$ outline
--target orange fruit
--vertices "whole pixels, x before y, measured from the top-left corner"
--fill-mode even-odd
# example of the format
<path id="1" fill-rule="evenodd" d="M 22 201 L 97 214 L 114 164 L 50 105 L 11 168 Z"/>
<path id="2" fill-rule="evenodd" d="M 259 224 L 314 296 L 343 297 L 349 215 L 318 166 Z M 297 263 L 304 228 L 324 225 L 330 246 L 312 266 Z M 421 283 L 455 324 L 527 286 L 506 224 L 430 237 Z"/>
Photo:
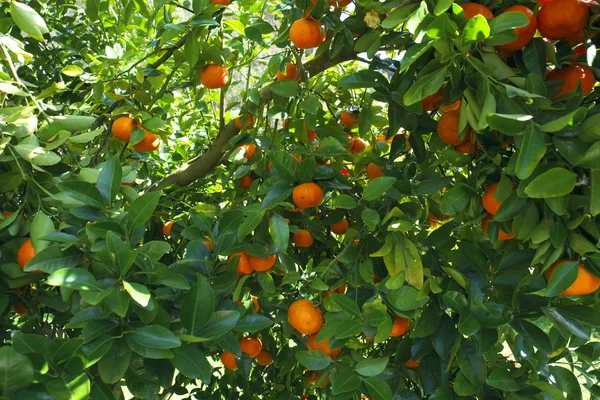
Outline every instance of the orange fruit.
<path id="1" fill-rule="evenodd" d="M 497 46 L 500 49 L 506 51 L 516 51 L 526 46 L 533 38 L 537 29 L 537 19 L 535 13 L 528 7 L 521 5 L 515 5 L 506 9 L 504 12 L 519 12 L 525 15 L 529 19 L 529 23 L 525 27 L 515 28 L 514 31 L 518 37 L 514 41 Z"/>
<path id="2" fill-rule="evenodd" d="M 467 154 L 472 156 L 475 152 L 477 147 L 476 135 L 472 134 L 469 141 L 466 142 L 459 145 L 455 146 L 455 150 L 460 153 Z"/>
<path id="3" fill-rule="evenodd" d="M 459 129 L 460 111 L 451 111 L 443 114 L 440 118 L 437 124 L 437 131 L 440 138 L 443 142 L 449 145 L 456 146 L 469 141 L 471 133 L 471 128 L 467 125 L 467 131 L 464 140 L 461 141 L 459 137 Z"/>
<path id="4" fill-rule="evenodd" d="M 222 87 L 226 85 L 229 77 L 229 73 L 227 69 L 221 65 L 215 64 L 209 64 L 201 69 L 199 76 L 201 84 L 210 89 L 217 89 Z"/>
<path id="5" fill-rule="evenodd" d="M 463 9 L 466 18 L 469 20 L 477 15 L 481 15 L 487 19 L 493 19 L 494 15 L 489 8 L 483 5 L 475 3 L 467 3 L 459 6 Z"/>
<path id="6" fill-rule="evenodd" d="M 302 18 L 295 21 L 290 27 L 289 34 L 290 39 L 294 46 L 301 49 L 306 49 L 318 47 L 323 42 L 323 35 L 320 23 L 312 18 Z"/>
<path id="7" fill-rule="evenodd" d="M 407 332 L 409 328 L 409 323 L 410 321 L 406 318 L 396 316 L 394 322 L 390 336 L 393 337 L 401 336 Z"/>
<path id="8" fill-rule="evenodd" d="M 129 142 L 130 140 L 131 131 L 136 127 L 139 127 L 139 124 L 133 118 L 123 116 L 116 119 L 113 123 L 111 129 L 113 136 L 117 139 L 123 141 Z"/>
<path id="9" fill-rule="evenodd" d="M 440 219 L 431 212 L 430 211 L 428 215 L 430 222 L 430 226 L 433 228 L 437 227 L 439 225 L 440 221 Z M 440 212 L 442 220 L 447 220 L 452 216 L 441 213 Z"/>
<path id="10" fill-rule="evenodd" d="M 345 234 L 349 226 L 347 219 L 343 219 L 338 222 L 330 225 L 330 228 L 332 232 L 338 235 L 342 235 Z"/>
<path id="11" fill-rule="evenodd" d="M 322 312 L 312 303 L 305 299 L 298 299 L 288 308 L 288 320 L 291 326 L 301 333 L 307 335 L 312 335 L 318 332 L 321 328 L 323 324 Z"/>
<path id="12" fill-rule="evenodd" d="M 3 217 L 7 217 L 13 214 L 14 214 L 14 212 L 4 211 L 2 212 L 1 213 Z"/>
<path id="13" fill-rule="evenodd" d="M 340 120 L 343 125 L 350 128 L 354 127 L 356 123 L 356 121 L 359 115 L 357 112 L 350 113 L 350 112 L 343 110 L 340 115 Z"/>
<path id="14" fill-rule="evenodd" d="M 34 247 L 31 238 L 22 244 L 17 253 L 17 263 L 21 266 L 22 270 L 26 265 L 37 253 Z M 44 273 L 44 271 L 40 270 L 27 271 L 29 272 L 38 273 Z"/>
<path id="15" fill-rule="evenodd" d="M 459 99 L 455 101 L 455 102 L 448 105 L 441 105 L 440 108 L 442 111 L 447 112 L 457 110 L 459 110 L 461 105 L 461 99 Z"/>
<path id="16" fill-rule="evenodd" d="M 265 259 L 253 256 L 248 253 L 248 259 L 249 263 L 253 270 L 261 272 L 263 271 L 267 271 L 272 268 L 275 263 L 277 255 L 270 256 Z"/>
<path id="17" fill-rule="evenodd" d="M 254 180 L 253 178 L 246 174 L 240 180 L 239 185 L 244 188 L 248 190 L 250 189 L 251 185 Z"/>
<path id="18" fill-rule="evenodd" d="M 209 238 L 210 237 L 206 236 L 204 237 L 210 240 L 203 242 L 204 245 L 209 248 L 210 251 L 214 250 L 213 249 L 212 243 Z"/>
<path id="19" fill-rule="evenodd" d="M 262 350 L 262 342 L 258 338 L 246 337 L 240 340 L 239 344 L 242 352 L 248 355 L 249 357 L 254 358 L 259 355 Z"/>
<path id="20" fill-rule="evenodd" d="M 584 29 L 588 22 L 589 16 L 589 11 L 587 5 L 583 1 L 575 0 L 552 0 L 541 7 L 537 17 L 537 26 L 540 33 L 544 38 L 551 40 L 567 39 L 571 36 L 578 33 Z"/>
<path id="21" fill-rule="evenodd" d="M 257 297 L 253 296 L 251 296 L 251 299 L 254 305 L 254 313 L 258 313 L 259 309 L 260 311 L 260 306 Z"/>
<path id="22" fill-rule="evenodd" d="M 239 256 L 236 272 L 240 275 L 247 275 L 252 273 L 253 271 L 252 267 L 251 267 L 249 262 L 248 255 L 246 252 L 242 251 L 242 252 L 235 253 L 229 256 L 229 260 L 233 259 L 237 256 Z"/>
<path id="23" fill-rule="evenodd" d="M 383 166 L 379 166 L 372 162 L 367 165 L 366 170 L 366 171 L 368 178 L 373 179 L 384 176 L 384 175 L 381 171 L 383 170 Z"/>
<path id="24" fill-rule="evenodd" d="M 311 384 L 312 385 L 316 384 L 321 378 L 323 374 L 312 371 L 310 371 L 307 376 L 306 379 L 307 383 Z M 329 384 L 331 380 L 327 380 L 319 386 L 319 388 L 323 388 Z"/>
<path id="25" fill-rule="evenodd" d="M 297 207 L 301 209 L 314 207 L 319 205 L 323 199 L 324 195 L 323 191 L 317 183 L 311 182 L 307 182 L 299 185 L 295 187 L 292 194 L 292 198 L 294 203 Z"/>
<path id="26" fill-rule="evenodd" d="M 241 148 L 243 148 L 245 151 L 245 155 L 246 159 L 250 161 L 254 154 L 255 154 L 257 147 L 254 143 L 250 143 L 248 144 L 243 144 L 236 147 Z"/>
<path id="27" fill-rule="evenodd" d="M 174 221 L 168 221 L 164 223 L 162 230 L 163 234 L 168 237 L 171 236 L 171 230 L 174 223 Z"/>
<path id="28" fill-rule="evenodd" d="M 247 113 L 242 116 L 237 116 L 239 117 L 235 118 L 234 122 L 237 128 L 241 130 L 246 126 L 250 129 L 254 128 L 255 121 L 254 116 L 248 113 Z"/>
<path id="29" fill-rule="evenodd" d="M 317 139 L 317 135 L 315 131 L 308 128 L 307 124 L 304 124 L 304 130 L 307 131 L 307 143 L 310 143 L 316 140 Z"/>
<path id="30" fill-rule="evenodd" d="M 497 200 L 494 196 L 498 187 L 498 183 L 492 183 L 486 188 L 482 197 L 482 203 L 487 212 L 493 215 L 495 215 L 500 207 L 502 203 Z"/>
<path id="31" fill-rule="evenodd" d="M 135 183 L 135 179 L 134 181 L 128 182 L 121 182 L 120 186 L 128 186 L 130 187 L 134 185 Z"/>
<path id="32" fill-rule="evenodd" d="M 329 345 L 330 341 L 329 339 L 325 339 L 321 341 L 317 342 L 316 340 L 317 334 L 314 334 L 309 337 L 308 344 L 308 350 L 314 350 L 322 352 L 326 354 L 330 357 L 333 358 L 340 354 L 343 348 L 331 349 Z"/>
<path id="33" fill-rule="evenodd" d="M 229 369 L 235 371 L 237 370 L 237 366 L 236 357 L 234 354 L 227 351 L 224 351 L 221 355 L 221 361 L 224 366 Z"/>
<path id="34" fill-rule="evenodd" d="M 273 359 L 270 353 L 266 350 L 262 350 L 258 355 L 256 358 L 257 363 L 262 366 L 265 366 L 269 364 L 273 361 Z"/>
<path id="35" fill-rule="evenodd" d="M 547 80 L 558 80 L 563 82 L 559 87 L 560 91 L 555 97 L 556 98 L 574 91 L 580 81 L 581 83 L 582 91 L 584 96 L 588 95 L 592 90 L 596 82 L 596 79 L 591 69 L 586 66 L 576 64 L 551 71 L 547 76 Z"/>
<path id="36" fill-rule="evenodd" d="M 285 74 L 279 71 L 278 70 L 277 76 L 277 80 L 295 80 L 298 75 L 299 71 L 298 67 L 295 64 L 291 63 L 287 63 L 286 66 L 286 70 Z"/>
<path id="37" fill-rule="evenodd" d="M 442 103 L 443 99 L 443 95 L 445 87 L 443 84 L 438 91 L 433 94 L 428 96 L 421 100 L 422 107 L 424 111 L 431 111 L 436 109 L 440 107 Z"/>
<path id="38" fill-rule="evenodd" d="M 23 303 L 18 303 L 13 306 L 13 307 L 16 313 L 20 315 L 26 315 L 27 313 L 27 312 Z"/>
<path id="39" fill-rule="evenodd" d="M 214 4 L 225 5 L 229 5 L 231 0 L 210 0 L 210 2 Z"/>
<path id="40" fill-rule="evenodd" d="M 363 140 L 364 139 L 358 138 L 353 138 L 352 141 L 351 148 L 350 146 L 349 151 L 356 155 L 357 154 L 365 150 L 367 146 L 368 143 Z"/>
<path id="41" fill-rule="evenodd" d="M 589 294 L 595 292 L 600 286 L 600 278 L 597 277 L 588 272 L 581 264 L 578 264 L 578 275 L 574 283 L 561 293 L 563 296 L 576 296 Z M 553 264 L 547 272 L 547 278 L 550 280 L 555 269 L 562 263 L 576 261 L 571 259 L 562 259 Z"/>
<path id="42" fill-rule="evenodd" d="M 328 297 L 333 294 L 344 294 L 346 291 L 346 286 L 347 285 L 343 284 L 341 286 L 336 289 L 332 291 L 328 291 L 324 293 L 324 297 Z"/>
<path id="43" fill-rule="evenodd" d="M 157 150 L 160 145 L 160 137 L 144 129 L 145 136 L 141 141 L 133 146 L 136 151 L 143 152 L 149 152 Z"/>
<path id="44" fill-rule="evenodd" d="M 419 363 L 419 361 L 414 361 L 412 358 L 405 362 L 405 366 L 409 368 L 414 368 L 418 367 Z"/>
<path id="45" fill-rule="evenodd" d="M 294 234 L 293 239 L 294 243 L 299 247 L 309 247 L 314 243 L 314 239 L 312 235 L 309 231 L 305 230 L 300 230 Z"/>
<path id="46" fill-rule="evenodd" d="M 500 229 L 498 233 L 498 236 L 497 240 L 502 241 L 513 239 L 516 236 L 512 233 L 508 233 Z M 487 235 L 488 231 L 489 222 L 491 221 L 493 217 L 492 215 L 487 215 L 481 222 L 482 231 Z M 512 220 L 510 223 L 511 227 L 512 225 Z"/>

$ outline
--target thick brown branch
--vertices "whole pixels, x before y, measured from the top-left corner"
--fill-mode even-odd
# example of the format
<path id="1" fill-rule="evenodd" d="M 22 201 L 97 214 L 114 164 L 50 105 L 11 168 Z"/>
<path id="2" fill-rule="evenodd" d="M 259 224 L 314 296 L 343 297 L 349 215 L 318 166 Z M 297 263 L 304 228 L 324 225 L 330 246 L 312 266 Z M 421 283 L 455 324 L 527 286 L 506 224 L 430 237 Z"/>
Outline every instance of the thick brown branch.
<path id="1" fill-rule="evenodd" d="M 216 167 L 224 155 L 229 141 L 241 131 L 236 127 L 234 122 L 230 121 L 219 133 L 209 149 L 203 154 L 193 159 L 150 187 L 149 191 L 161 190 L 172 185 L 185 186 L 204 176 Z M 356 58 L 356 53 L 352 51 L 346 51 L 329 60 L 329 53 L 324 53 L 317 58 L 305 64 L 304 69 L 310 76 L 314 76 L 338 64 Z M 265 86 L 260 92 L 261 104 L 265 104 L 271 99 L 272 93 L 269 86 Z"/>

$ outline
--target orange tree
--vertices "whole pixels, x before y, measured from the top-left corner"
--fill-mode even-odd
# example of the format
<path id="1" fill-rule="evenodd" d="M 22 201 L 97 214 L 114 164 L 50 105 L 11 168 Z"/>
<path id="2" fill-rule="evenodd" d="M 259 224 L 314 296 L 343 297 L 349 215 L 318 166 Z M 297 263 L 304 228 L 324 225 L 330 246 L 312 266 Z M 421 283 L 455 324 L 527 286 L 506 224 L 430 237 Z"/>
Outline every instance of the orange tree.
<path id="1" fill-rule="evenodd" d="M 237 1 L 89 0 L 81 2 L 35 0 L 2 2 L 0 144 L 0 307 L 3 331 L 0 353 L 0 394 L 6 398 L 105 399 L 131 398 L 272 399 L 578 399 L 600 396 L 597 373 L 599 312 L 600 114 L 596 91 L 596 2 L 576 1 L 454 3 L 450 1 Z"/>

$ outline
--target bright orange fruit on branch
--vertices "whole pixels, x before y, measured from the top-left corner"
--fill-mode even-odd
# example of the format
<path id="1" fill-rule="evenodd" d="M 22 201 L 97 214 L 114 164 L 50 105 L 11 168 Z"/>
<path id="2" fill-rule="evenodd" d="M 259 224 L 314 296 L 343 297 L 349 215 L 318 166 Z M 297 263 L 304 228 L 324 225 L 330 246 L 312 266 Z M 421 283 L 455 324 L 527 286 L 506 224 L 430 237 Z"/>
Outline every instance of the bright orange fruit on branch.
<path id="1" fill-rule="evenodd" d="M 171 232 L 174 221 L 166 221 L 163 226 L 162 231 L 165 236 L 169 237 L 171 236 Z"/>
<path id="2" fill-rule="evenodd" d="M 310 350 L 314 350 L 319 351 L 326 354 L 332 358 L 333 358 L 340 354 L 343 348 L 331 349 L 329 344 L 331 340 L 327 339 L 317 342 L 316 338 L 318 334 L 314 334 L 309 337 L 307 348 Z"/>
<path id="3" fill-rule="evenodd" d="M 241 187 L 246 188 L 244 189 L 249 190 L 254 180 L 253 178 L 246 174 L 241 178 L 239 183 Z"/>
<path id="4" fill-rule="evenodd" d="M 296 206 L 301 209 L 314 207 L 319 205 L 323 199 L 324 195 L 323 191 L 317 183 L 311 182 L 301 184 L 294 188 L 292 195 L 293 202 Z"/>
<path id="5" fill-rule="evenodd" d="M 234 121 L 234 122 L 237 128 L 241 130 L 242 129 L 247 126 L 251 130 L 254 126 L 255 121 L 254 116 L 249 113 L 244 114 L 246 115 L 236 117 Z"/>
<path id="6" fill-rule="evenodd" d="M 375 179 L 375 178 L 384 176 L 384 175 L 381 171 L 383 170 L 383 166 L 379 166 L 372 162 L 367 165 L 366 170 L 367 176 L 371 179 Z"/>
<path id="7" fill-rule="evenodd" d="M 436 109 L 440 107 L 442 103 L 443 99 L 443 95 L 445 87 L 443 85 L 438 91 L 433 94 L 428 96 L 421 100 L 422 107 L 424 111 L 431 111 Z"/>
<path id="8" fill-rule="evenodd" d="M 111 129 L 113 136 L 117 139 L 123 141 L 130 142 L 130 136 L 132 131 L 134 127 L 139 127 L 139 123 L 132 118 L 123 116 L 116 119 L 113 123 Z"/>
<path id="9" fill-rule="evenodd" d="M 305 299 L 300 299 L 291 304 L 288 310 L 288 320 L 292 327 L 301 333 L 307 335 L 311 335 L 317 333 L 321 328 L 323 324 L 322 312 L 312 303 Z"/>
<path id="10" fill-rule="evenodd" d="M 294 234 L 293 239 L 294 243 L 299 247 L 309 247 L 314 243 L 314 239 L 312 234 L 309 231 L 305 230 L 300 230 Z"/>
<path id="11" fill-rule="evenodd" d="M 229 5 L 231 0 L 210 0 L 210 2 L 214 4 L 225 5 Z"/>
<path id="12" fill-rule="evenodd" d="M 415 368 L 419 366 L 419 361 L 414 361 L 412 358 L 405 362 L 405 366 L 409 368 Z"/>
<path id="13" fill-rule="evenodd" d="M 235 371 L 237 370 L 237 366 L 236 357 L 234 354 L 227 351 L 224 351 L 221 355 L 221 361 L 224 366 L 229 369 Z"/>
<path id="14" fill-rule="evenodd" d="M 440 118 L 437 124 L 437 131 L 440 138 L 444 143 L 454 146 L 456 146 L 469 141 L 471 133 L 471 129 L 468 125 L 464 140 L 460 140 L 459 124 L 460 116 L 460 111 L 451 111 L 443 114 Z"/>
<path id="15" fill-rule="evenodd" d="M 330 225 L 330 228 L 332 232 L 338 235 L 342 235 L 345 234 L 349 226 L 347 219 L 343 219 L 338 222 L 334 223 Z"/>
<path id="16" fill-rule="evenodd" d="M 286 70 L 285 74 L 280 71 L 277 72 L 277 80 L 294 80 L 298 76 L 299 70 L 297 66 L 295 64 L 291 63 L 287 63 L 286 66 L 285 70 Z"/>
<path id="17" fill-rule="evenodd" d="M 316 20 L 312 18 L 303 18 L 295 21 L 290 28 L 289 33 L 290 40 L 297 48 L 306 49 L 318 47 L 323 41 L 323 35 L 320 23 Z"/>
<path id="18" fill-rule="evenodd" d="M 143 152 L 151 152 L 157 150 L 160 145 L 160 137 L 144 129 L 145 136 L 142 140 L 133 146 L 136 151 Z"/>
<path id="19" fill-rule="evenodd" d="M 578 275 L 574 283 L 561 293 L 563 296 L 576 296 L 589 294 L 595 292 L 600 286 L 600 279 L 589 272 L 580 264 L 578 264 Z M 547 272 L 547 278 L 550 280 L 556 268 L 562 263 L 576 261 L 569 259 L 562 259 L 553 264 Z"/>
<path id="20" fill-rule="evenodd" d="M 469 20 L 477 15 L 481 15 L 487 19 L 493 19 L 494 15 L 489 8 L 481 4 L 473 3 L 467 3 L 459 6 L 463 9 L 466 18 Z"/>
<path id="21" fill-rule="evenodd" d="M 221 65 L 215 64 L 209 64 L 201 69 L 199 76 L 201 84 L 210 89 L 217 89 L 222 87 L 226 85 L 229 77 L 229 73 L 227 69 Z"/>
<path id="22" fill-rule="evenodd" d="M 586 66 L 576 64 L 551 71 L 547 76 L 547 80 L 555 80 L 562 81 L 559 87 L 560 91 L 555 97 L 558 97 L 575 91 L 578 83 L 581 83 L 582 91 L 584 96 L 589 94 L 592 90 L 596 82 L 596 79 L 591 69 Z"/>
<path id="23" fill-rule="evenodd" d="M 356 125 L 356 121 L 359 115 L 356 111 L 352 113 L 345 110 L 340 113 L 340 122 L 346 127 L 352 128 Z"/>
<path id="24" fill-rule="evenodd" d="M 265 366 L 269 364 L 273 361 L 273 359 L 270 353 L 266 350 L 262 350 L 256 358 L 257 363 L 262 366 Z"/>
<path id="25" fill-rule="evenodd" d="M 459 110 L 461 105 L 461 99 L 459 99 L 454 102 L 448 105 L 441 105 L 440 108 L 442 111 L 447 112 L 457 110 Z"/>
<path id="26" fill-rule="evenodd" d="M 247 275 L 252 273 L 253 271 L 252 267 L 251 267 L 249 262 L 248 255 L 246 252 L 238 252 L 240 253 L 235 253 L 229 256 L 230 260 L 235 258 L 235 257 L 239 255 L 238 263 L 237 265 L 236 272 L 240 275 Z"/>
<path id="27" fill-rule="evenodd" d="M 22 270 L 26 265 L 37 253 L 34 247 L 31 238 L 22 244 L 17 253 L 17 263 L 21 266 Z M 43 273 L 45 271 L 38 270 L 34 270 L 29 272 L 39 273 Z"/>
<path id="28" fill-rule="evenodd" d="M 494 196 L 496 192 L 498 187 L 498 183 L 492 183 L 486 188 L 482 197 L 482 203 L 487 212 L 493 215 L 495 215 L 500 207 L 502 203 L 497 200 Z"/>
<path id="29" fill-rule="evenodd" d="M 245 155 L 246 159 L 250 161 L 254 154 L 255 154 L 257 147 L 254 143 L 250 143 L 248 144 L 243 144 L 236 147 L 241 148 L 243 148 L 245 151 Z"/>
<path id="30" fill-rule="evenodd" d="M 542 6 L 538 14 L 537 21 L 538 30 L 543 37 L 552 40 L 566 39 L 573 35 L 578 33 L 584 29 L 588 22 L 589 16 L 588 6 L 583 1 L 577 0 L 552 0 Z"/>
<path id="31" fill-rule="evenodd" d="M 535 13 L 527 7 L 522 5 L 515 5 L 506 9 L 505 12 L 519 12 L 525 15 L 529 19 L 529 23 L 523 27 L 513 29 L 519 38 L 511 42 L 497 46 L 499 49 L 507 51 L 516 51 L 526 46 L 531 41 L 537 30 L 537 19 Z"/>
<path id="32" fill-rule="evenodd" d="M 401 336 L 407 332 L 409 328 L 409 323 L 410 321 L 406 318 L 401 317 L 396 315 L 390 336 L 393 337 Z"/>
<path id="33" fill-rule="evenodd" d="M 249 357 L 254 358 L 258 356 L 262 350 L 262 342 L 258 338 L 246 337 L 240 340 L 239 344 L 242 352 L 248 355 Z"/>
<path id="34" fill-rule="evenodd" d="M 265 259 L 253 256 L 248 253 L 248 260 L 250 265 L 254 271 L 260 271 L 258 272 L 267 271 L 271 269 L 275 263 L 277 255 L 270 256 Z"/>

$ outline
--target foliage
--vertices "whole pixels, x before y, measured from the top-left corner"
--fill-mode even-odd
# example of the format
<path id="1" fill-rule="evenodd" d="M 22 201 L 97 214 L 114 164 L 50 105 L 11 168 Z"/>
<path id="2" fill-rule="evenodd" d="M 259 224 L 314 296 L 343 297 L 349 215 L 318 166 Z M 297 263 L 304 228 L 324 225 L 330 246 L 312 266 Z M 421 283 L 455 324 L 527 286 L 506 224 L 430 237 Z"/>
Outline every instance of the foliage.
<path id="1" fill-rule="evenodd" d="M 360 0 L 344 7 L 300 0 L 279 2 L 240 0 L 223 7 L 207 1 L 88 0 L 84 3 L 40 1 L 2 3 L 0 49 L 2 53 L 0 171 L 0 273 L 3 344 L 0 348 L 0 393 L 8 398 L 119 399 L 124 391 L 138 398 L 181 398 L 348 399 L 504 399 L 583 398 L 582 389 L 599 396 L 596 330 L 600 326 L 598 292 L 576 297 L 560 295 L 577 279 L 577 262 L 562 263 L 548 280 L 545 273 L 558 259 L 575 259 L 592 274 L 600 277 L 600 162 L 597 93 L 585 94 L 580 83 L 566 96 L 556 97 L 560 82 L 546 79 L 546 70 L 581 62 L 599 74 L 594 41 L 585 39 L 583 55 L 566 39 L 551 43 L 538 36 L 510 57 L 500 56 L 493 47 L 513 41 L 528 19 L 517 13 L 498 14 L 515 3 L 486 2 L 497 17 L 466 19 L 459 5 L 448 1 Z M 323 311 L 324 323 L 317 336 L 343 351 L 337 358 L 307 347 L 308 339 L 289 325 L 287 308 L 304 297 Z M 464 154 L 441 141 L 436 131 L 441 110 L 426 107 L 428 97 L 439 95 L 445 107 L 460 99 L 460 140 L 473 130 L 473 154 Z M 162 140 L 158 152 L 140 152 L 110 135 L 112 121 L 126 113 Z M 289 26 L 306 12 L 323 23 L 327 39 L 315 50 L 301 51 L 290 45 Z M 229 83 L 219 91 L 199 85 L 199 70 L 212 62 L 229 68 Z M 320 206 L 295 210 L 293 188 L 314 181 L 324 190 Z M 277 255 L 273 269 L 240 276 L 236 271 L 242 250 L 257 258 Z M 245 336 L 259 337 L 274 361 L 263 367 L 243 352 L 238 341 Z M 481 198 L 487 186 L 499 182 L 494 199 L 502 204 L 483 232 L 480 223 L 487 215 Z M 20 247 L 30 238 L 37 253 L 23 269 L 16 262 Z M 290 237 L 300 230 L 310 231 L 315 243 L 302 249 Z M 299 66 L 298 80 L 274 80 L 289 62 Z M 409 333 L 390 337 L 397 316 L 411 320 Z M 343 127 L 338 118 L 342 111 L 359 111 L 355 127 Z M 221 355 L 225 350 L 237 356 L 237 372 L 222 368 Z M 330 226 L 345 218 L 349 226 L 343 235 L 332 234 Z M 365 179 L 366 166 L 383 167 L 381 177 Z M 255 123 L 236 126 L 234 118 L 250 113 Z M 144 129 L 131 131 L 131 146 L 144 139 Z M 256 144 L 253 155 L 241 144 Z M 313 130 L 318 140 L 307 140 Z"/>

